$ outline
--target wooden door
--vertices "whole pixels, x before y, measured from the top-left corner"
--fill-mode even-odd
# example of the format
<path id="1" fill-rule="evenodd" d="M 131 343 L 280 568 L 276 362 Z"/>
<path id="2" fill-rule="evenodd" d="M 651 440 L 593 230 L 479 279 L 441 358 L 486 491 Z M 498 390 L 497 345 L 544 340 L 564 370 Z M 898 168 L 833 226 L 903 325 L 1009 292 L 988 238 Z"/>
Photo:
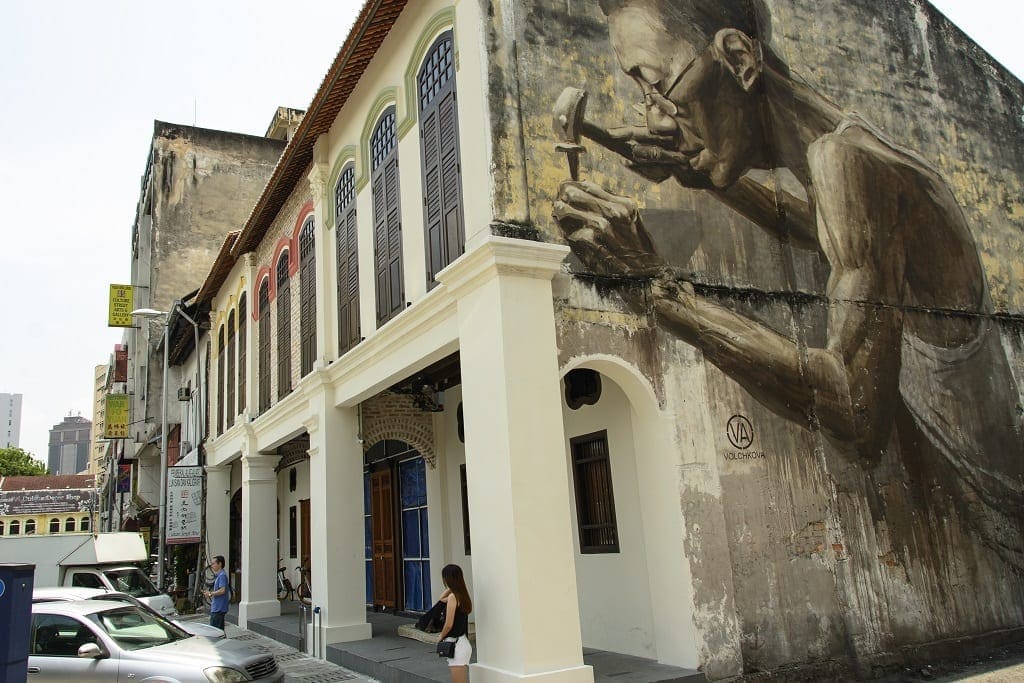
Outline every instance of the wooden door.
<path id="1" fill-rule="evenodd" d="M 394 534 L 392 478 L 390 468 L 371 473 L 371 513 L 373 578 L 374 594 L 373 601 L 374 605 L 396 608 L 395 543 Z"/>
<path id="2" fill-rule="evenodd" d="M 300 555 L 302 566 L 310 566 L 311 556 L 310 515 L 310 499 L 304 499 L 299 501 L 300 505 Z"/>

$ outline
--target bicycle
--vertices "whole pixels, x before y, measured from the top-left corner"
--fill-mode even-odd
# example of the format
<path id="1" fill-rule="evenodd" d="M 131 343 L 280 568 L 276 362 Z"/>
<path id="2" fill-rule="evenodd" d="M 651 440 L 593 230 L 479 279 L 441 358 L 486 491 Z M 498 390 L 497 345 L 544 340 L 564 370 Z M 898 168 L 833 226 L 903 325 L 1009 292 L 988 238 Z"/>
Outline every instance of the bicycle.
<path id="1" fill-rule="evenodd" d="M 299 565 L 297 568 L 301 578 L 300 583 L 296 590 L 297 597 L 302 604 L 307 605 L 311 605 L 311 589 L 309 581 L 311 570 L 306 566 Z"/>
<path id="2" fill-rule="evenodd" d="M 295 590 L 290 580 L 285 574 L 286 568 L 282 564 L 277 571 L 277 599 L 282 600 L 286 599 L 295 600 Z M 279 563 L 284 559 L 279 558 Z"/>

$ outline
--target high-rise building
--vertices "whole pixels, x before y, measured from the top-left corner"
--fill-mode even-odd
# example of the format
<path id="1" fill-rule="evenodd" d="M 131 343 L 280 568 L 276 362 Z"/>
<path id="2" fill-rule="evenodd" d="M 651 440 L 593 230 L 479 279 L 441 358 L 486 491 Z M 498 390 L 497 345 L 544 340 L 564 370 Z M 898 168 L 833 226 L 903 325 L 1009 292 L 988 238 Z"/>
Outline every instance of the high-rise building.
<path id="1" fill-rule="evenodd" d="M 22 406 L 22 394 L 0 393 L 0 448 L 19 447 L 20 443 L 20 425 Z"/>
<path id="2" fill-rule="evenodd" d="M 91 446 L 91 421 L 79 415 L 69 415 L 61 422 L 50 430 L 47 466 L 51 474 L 77 474 L 86 471 L 89 465 Z"/>

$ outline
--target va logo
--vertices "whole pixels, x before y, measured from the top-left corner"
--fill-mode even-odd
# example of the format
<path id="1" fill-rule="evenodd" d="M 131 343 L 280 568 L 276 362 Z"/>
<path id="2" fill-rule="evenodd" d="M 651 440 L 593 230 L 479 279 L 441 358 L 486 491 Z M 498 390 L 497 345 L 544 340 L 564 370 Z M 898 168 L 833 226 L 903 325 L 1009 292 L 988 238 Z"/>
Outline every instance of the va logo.
<path id="1" fill-rule="evenodd" d="M 753 429 L 749 420 L 745 417 L 741 415 L 734 415 L 729 420 L 727 424 L 726 431 L 727 438 L 733 447 L 741 450 L 749 448 L 752 444 L 753 440 Z"/>

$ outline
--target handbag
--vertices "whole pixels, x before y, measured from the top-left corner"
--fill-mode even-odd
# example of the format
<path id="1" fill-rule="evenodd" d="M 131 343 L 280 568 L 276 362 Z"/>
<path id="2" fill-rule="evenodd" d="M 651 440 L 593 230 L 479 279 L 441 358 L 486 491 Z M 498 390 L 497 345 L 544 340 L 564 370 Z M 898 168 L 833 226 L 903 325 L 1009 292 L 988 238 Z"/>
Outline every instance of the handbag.
<path id="1" fill-rule="evenodd" d="M 439 657 L 452 658 L 454 657 L 457 638 L 445 638 L 437 643 L 436 651 Z"/>

